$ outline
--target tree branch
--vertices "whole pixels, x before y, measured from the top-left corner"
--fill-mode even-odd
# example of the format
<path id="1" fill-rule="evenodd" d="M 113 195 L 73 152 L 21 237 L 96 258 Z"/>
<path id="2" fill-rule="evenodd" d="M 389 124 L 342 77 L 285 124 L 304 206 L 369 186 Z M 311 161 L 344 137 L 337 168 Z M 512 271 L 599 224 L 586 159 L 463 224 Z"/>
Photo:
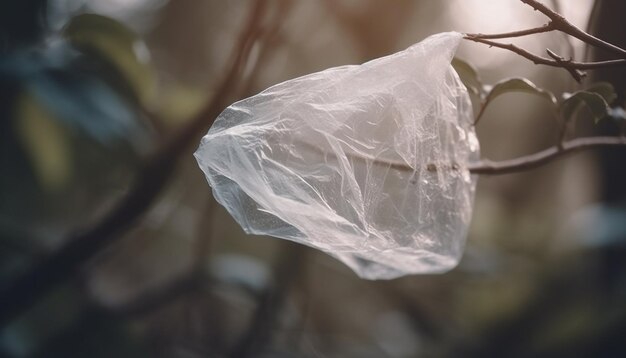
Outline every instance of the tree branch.
<path id="1" fill-rule="evenodd" d="M 561 33 L 561 34 L 563 38 L 566 43 L 567 51 L 567 57 L 572 58 L 574 58 L 575 54 L 575 50 L 574 45 L 570 36 L 569 35 L 565 33 Z M 560 0 L 551 0 L 552 6 L 555 12 L 557 13 L 561 13 L 562 9 L 560 2 Z"/>
<path id="2" fill-rule="evenodd" d="M 553 25 L 555 29 L 566 33 L 581 40 L 586 43 L 606 50 L 615 54 L 623 58 L 626 58 L 626 50 L 598 38 L 588 33 L 572 24 L 561 15 L 545 6 L 545 5 L 536 0 L 520 0 L 524 3 L 534 8 L 535 10 L 540 12 L 552 20 Z"/>
<path id="3" fill-rule="evenodd" d="M 626 147 L 626 137 L 585 137 L 564 142 L 561 146 L 555 146 L 533 154 L 505 161 L 497 162 L 484 160 L 479 163 L 468 168 L 471 174 L 492 175 L 497 175 L 506 174 L 533 169 L 546 164 L 564 156 L 588 149 L 603 147 Z"/>
<path id="4" fill-rule="evenodd" d="M 558 66 L 563 68 L 567 70 L 573 78 L 580 82 L 582 78 L 586 76 L 586 73 L 572 66 L 573 59 L 567 60 L 560 56 L 555 53 L 549 49 L 546 49 L 547 54 L 556 62 Z"/>
<path id="5" fill-rule="evenodd" d="M 466 34 L 465 39 L 495 47 L 506 49 L 532 61 L 533 63 L 563 68 L 567 70 L 577 82 L 581 81 L 585 74 L 582 70 L 626 65 L 626 50 L 598 38 L 582 30 L 571 23 L 561 15 L 536 0 L 520 0 L 524 3 L 545 15 L 550 19 L 549 23 L 543 26 L 529 29 L 497 34 Z M 549 32 L 555 30 L 570 35 L 590 45 L 604 49 L 620 57 L 619 59 L 599 62 L 576 62 L 571 59 L 567 60 L 551 51 L 547 50 L 548 54 L 552 59 L 540 57 L 512 44 L 504 44 L 490 40 L 525 36 L 540 33 Z"/>
<path id="6" fill-rule="evenodd" d="M 109 245 L 136 222 L 151 205 L 173 175 L 178 160 L 186 151 L 189 145 L 198 142 L 194 139 L 205 131 L 220 112 L 238 80 L 242 68 L 249 56 L 251 45 L 256 39 L 262 16 L 266 7 L 266 0 L 258 0 L 252 8 L 244 28 L 233 50 L 232 61 L 222 81 L 217 87 L 216 94 L 199 113 L 189 120 L 187 125 L 168 141 L 163 147 L 147 160 L 147 164 L 139 172 L 128 194 L 100 221 L 93 226 L 66 239 L 64 246 L 11 283 L 0 290 L 0 327 L 3 327 L 32 306 L 42 294 L 75 274 L 83 264 Z"/>
<path id="7" fill-rule="evenodd" d="M 550 22 L 540 27 L 530 28 L 532 29 L 521 30 L 504 33 L 492 34 L 484 34 L 480 33 L 472 34 L 466 34 L 466 36 L 471 38 L 490 39 L 499 39 L 508 38 L 521 37 L 529 35 L 534 34 L 549 32 L 555 30 L 555 28 L 552 22 Z"/>
<path id="8" fill-rule="evenodd" d="M 617 147 L 626 146 L 626 137 L 616 137 L 588 137 L 575 139 L 568 141 L 563 141 L 555 146 L 536 153 L 509 160 L 498 162 L 487 160 L 482 160 L 477 163 L 468 165 L 467 169 L 471 174 L 488 175 L 496 175 L 507 174 L 532 169 L 546 164 L 560 157 L 580 151 L 590 149 L 601 147 Z M 414 172 L 419 169 L 411 166 L 405 162 L 384 160 L 371 156 L 360 154 L 344 153 L 348 158 L 352 160 L 385 166 L 395 170 L 410 172 Z M 452 163 L 445 165 L 431 163 L 426 165 L 424 169 L 431 172 L 442 170 L 461 170 L 458 164 Z M 327 152 L 320 148 L 307 142 L 302 141 L 298 144 L 325 156 L 335 156 L 335 154 Z"/>
<path id="9" fill-rule="evenodd" d="M 564 59 L 548 49 L 547 52 L 552 57 L 552 59 L 539 56 L 534 54 L 511 43 L 505 44 L 468 34 L 464 38 L 472 41 L 507 50 L 515 53 L 537 64 L 566 69 L 579 83 L 585 75 L 581 70 L 594 69 L 601 68 L 626 66 L 626 59 L 620 59 L 595 62 L 580 62 Z"/>

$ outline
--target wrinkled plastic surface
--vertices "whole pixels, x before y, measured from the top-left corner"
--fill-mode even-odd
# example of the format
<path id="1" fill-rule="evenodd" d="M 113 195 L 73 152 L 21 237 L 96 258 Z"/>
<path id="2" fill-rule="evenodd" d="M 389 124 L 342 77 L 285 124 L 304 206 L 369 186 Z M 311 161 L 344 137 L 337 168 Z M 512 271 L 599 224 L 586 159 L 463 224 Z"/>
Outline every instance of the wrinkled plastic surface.
<path id="1" fill-rule="evenodd" d="M 476 181 L 467 169 L 467 164 L 478 158 L 479 145 L 472 125 L 472 110 L 467 91 L 450 64 L 461 38 L 460 34 L 451 32 L 434 35 L 403 51 L 362 64 L 332 68 L 278 84 L 256 95 L 233 104 L 222 112 L 201 142 L 195 156 L 211 187 L 216 200 L 224 206 L 247 233 L 268 235 L 298 242 L 324 251 L 345 263 L 361 277 L 368 279 L 389 279 L 408 274 L 443 272 L 453 268 L 461 257 L 471 216 Z"/>

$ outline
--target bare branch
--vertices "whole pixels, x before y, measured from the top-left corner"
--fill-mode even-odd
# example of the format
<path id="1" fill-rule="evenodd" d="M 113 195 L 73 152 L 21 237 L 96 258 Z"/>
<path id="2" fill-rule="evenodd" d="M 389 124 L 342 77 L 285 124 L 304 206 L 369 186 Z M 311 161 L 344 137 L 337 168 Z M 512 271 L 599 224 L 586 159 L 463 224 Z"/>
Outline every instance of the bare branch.
<path id="1" fill-rule="evenodd" d="M 626 50 L 598 38 L 586 32 L 572 24 L 561 15 L 550 9 L 548 7 L 536 0 L 520 0 L 524 3 L 532 7 L 537 11 L 539 11 L 551 19 L 554 27 L 558 30 L 577 38 L 586 43 L 606 50 L 615 54 L 622 58 L 626 58 Z"/>
<path id="2" fill-rule="evenodd" d="M 536 64 L 540 64 L 552 66 L 556 66 L 556 62 L 547 58 L 541 57 L 527 51 L 511 43 L 505 44 L 478 37 L 473 37 L 470 35 L 466 35 L 465 38 L 472 41 L 485 44 L 494 47 L 505 49 L 515 53 L 531 61 Z"/>
<path id="3" fill-rule="evenodd" d="M 505 44 L 478 37 L 473 37 L 467 34 L 464 38 L 472 41 L 507 50 L 515 53 L 537 64 L 566 69 L 579 83 L 585 75 L 582 70 L 602 68 L 626 66 L 626 59 L 622 59 L 594 62 L 578 62 L 570 60 L 566 60 L 547 49 L 549 56 L 555 56 L 552 59 L 536 55 L 511 43 Z"/>
<path id="4" fill-rule="evenodd" d="M 480 33 L 474 34 L 466 34 L 467 37 L 473 39 L 477 38 L 484 39 L 499 39 L 508 38 L 521 37 L 533 34 L 543 33 L 553 31 L 556 29 L 551 22 L 540 27 L 504 33 L 492 34 L 484 34 Z"/>
<path id="5" fill-rule="evenodd" d="M 524 3 L 532 7 L 545 15 L 550 19 L 549 23 L 543 26 L 524 30 L 495 34 L 466 34 L 465 38 L 469 40 L 508 50 L 513 52 L 532 61 L 536 64 L 540 64 L 555 67 L 560 67 L 566 69 L 576 81 L 580 82 L 585 75 L 583 70 L 626 65 L 626 50 L 598 38 L 582 30 L 571 23 L 561 15 L 536 0 L 520 0 Z M 551 59 L 538 56 L 512 44 L 504 44 L 490 40 L 525 36 L 540 33 L 553 31 L 555 30 L 570 35 L 586 43 L 606 50 L 620 57 L 619 59 L 599 62 L 575 62 L 571 59 L 567 60 L 551 51 L 547 50 Z"/>
<path id="6" fill-rule="evenodd" d="M 576 68 L 572 67 L 572 59 L 567 60 L 560 56 L 555 53 L 549 49 L 546 49 L 547 54 L 558 64 L 558 66 L 563 68 L 567 70 L 573 78 L 580 82 L 581 79 L 586 76 L 586 73 Z"/>
<path id="7" fill-rule="evenodd" d="M 570 154 L 589 149 L 603 147 L 626 147 L 626 137 L 586 137 L 564 142 L 561 146 L 555 146 L 533 154 L 501 162 L 495 162 L 487 160 L 483 160 L 479 164 L 469 167 L 469 171 L 474 174 L 489 175 L 498 175 L 530 170 L 546 164 L 554 160 Z"/>
<path id="8" fill-rule="evenodd" d="M 574 45 L 571 38 L 568 34 L 560 32 L 566 44 L 567 52 L 567 57 L 574 58 L 575 56 L 575 50 Z M 560 2 L 560 0 L 551 0 L 552 5 L 556 13 L 561 13 L 561 9 L 562 9 Z"/>
<path id="9" fill-rule="evenodd" d="M 561 141 L 555 146 L 537 153 L 501 162 L 495 162 L 488 160 L 483 160 L 475 164 L 468 166 L 469 172 L 473 174 L 488 175 L 497 175 L 523 171 L 535 168 L 548 163 L 558 158 L 578 151 L 600 147 L 605 147 L 626 146 L 626 137 L 612 137 L 590 137 L 574 139 L 569 141 Z M 345 155 L 352 160 L 385 166 L 395 170 L 410 172 L 418 170 L 405 162 L 385 160 L 382 160 L 375 157 L 362 154 L 358 154 L 346 153 Z M 440 164 L 431 163 L 426 165 L 425 169 L 429 171 L 448 170 L 460 170 L 459 165 L 454 163 L 444 166 Z M 304 146 L 323 155 L 328 155 L 333 156 L 336 154 L 327 152 L 320 148 L 312 144 L 303 141 L 298 144 Z"/>
<path id="10" fill-rule="evenodd" d="M 565 19 L 563 16 L 555 12 L 543 4 L 538 1 L 534 0 L 520 0 L 524 3 L 532 7 L 537 11 L 541 12 L 553 21 L 557 23 L 564 21 Z"/>

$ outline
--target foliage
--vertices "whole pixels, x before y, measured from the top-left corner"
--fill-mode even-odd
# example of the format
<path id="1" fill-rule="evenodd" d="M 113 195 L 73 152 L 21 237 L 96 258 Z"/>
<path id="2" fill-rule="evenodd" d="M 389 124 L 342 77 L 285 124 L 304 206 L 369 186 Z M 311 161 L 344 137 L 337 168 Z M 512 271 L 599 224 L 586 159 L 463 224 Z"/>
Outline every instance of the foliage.
<path id="1" fill-rule="evenodd" d="M 526 93 L 542 97 L 551 104 L 557 114 L 557 109 L 560 116 L 565 122 L 569 122 L 576 113 L 583 108 L 587 108 L 595 123 L 613 113 L 618 113 L 609 106 L 617 97 L 613 86 L 607 82 L 594 83 L 583 90 L 572 93 L 564 93 L 560 103 L 552 92 L 539 87 L 531 81 L 525 78 L 511 78 L 502 80 L 493 85 L 483 84 L 476 70 L 468 63 L 455 57 L 453 65 L 469 91 L 477 96 L 481 102 L 481 107 L 476 119 L 476 123 L 480 120 L 489 104 L 501 95 L 509 93 Z"/>
<path id="2" fill-rule="evenodd" d="M 5 120 L 0 125 L 0 140 L 2 147 L 0 162 L 4 175 L 0 176 L 2 191 L 0 203 L 0 275 L 6 282 L 33 263 L 42 252 L 41 247 L 51 247 L 76 226 L 97 219 L 103 203 L 116 199 L 155 144 L 154 129 L 143 113 L 154 95 L 156 83 L 145 45 L 139 37 L 119 22 L 97 15 L 79 15 L 71 20 L 61 33 L 50 35 L 42 44 L 37 36 L 30 36 L 0 56 L 0 92 L 3 98 L 0 112 Z M 124 353 L 127 345 L 119 343 L 131 338 L 118 327 L 120 323 L 85 306 L 83 293 L 73 286 L 62 289 L 62 298 L 54 292 L 41 298 L 38 308 L 3 330 L 3 349 L 25 356 L 68 356 L 69 352 L 84 349 L 84 355 L 93 355 L 98 338 L 117 342 L 102 352 L 103 356 L 137 356 Z M 75 339 L 80 333 L 84 338 L 77 347 Z M 89 332 L 81 332 L 81 325 L 90 327 Z M 72 306 L 77 299 L 83 303 Z M 134 347 L 128 351 L 138 353 Z"/>

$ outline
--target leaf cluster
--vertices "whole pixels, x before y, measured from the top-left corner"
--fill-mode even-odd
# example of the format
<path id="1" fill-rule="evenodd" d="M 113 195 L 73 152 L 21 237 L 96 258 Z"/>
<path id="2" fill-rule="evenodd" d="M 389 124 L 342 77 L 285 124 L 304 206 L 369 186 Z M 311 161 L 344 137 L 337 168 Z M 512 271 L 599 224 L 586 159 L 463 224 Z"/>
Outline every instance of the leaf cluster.
<path id="1" fill-rule="evenodd" d="M 509 93 L 525 93 L 543 98 L 551 107 L 556 118 L 564 125 L 570 122 L 580 110 L 586 110 L 596 124 L 604 118 L 611 118 L 615 120 L 624 120 L 624 110 L 620 107 L 611 107 L 617 96 L 614 87 L 608 82 L 595 83 L 582 90 L 571 93 L 564 93 L 560 101 L 551 91 L 542 88 L 525 78 L 516 77 L 504 79 L 492 85 L 484 84 L 474 67 L 465 61 L 455 58 L 452 64 L 468 91 L 480 101 L 480 109 L 475 120 L 475 124 L 479 122 L 488 106 L 499 97 Z"/>

